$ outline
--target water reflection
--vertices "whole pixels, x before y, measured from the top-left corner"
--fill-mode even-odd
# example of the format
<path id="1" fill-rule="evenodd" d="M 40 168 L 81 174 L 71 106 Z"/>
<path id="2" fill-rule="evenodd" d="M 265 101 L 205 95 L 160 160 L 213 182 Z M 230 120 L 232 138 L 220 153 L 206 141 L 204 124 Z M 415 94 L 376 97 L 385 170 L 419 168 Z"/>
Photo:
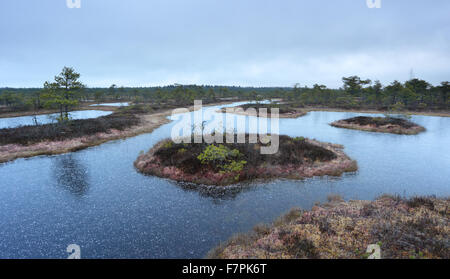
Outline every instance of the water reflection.
<path id="1" fill-rule="evenodd" d="M 191 192 L 197 192 L 200 196 L 205 197 L 212 198 L 213 201 L 218 204 L 219 203 L 228 200 L 232 200 L 236 198 L 240 194 L 249 191 L 255 187 L 255 182 L 250 182 L 246 183 L 246 182 L 228 186 L 221 187 L 205 185 L 200 185 L 191 183 L 179 182 L 172 182 L 177 186 L 186 191 Z"/>
<path id="2" fill-rule="evenodd" d="M 52 166 L 52 171 L 59 186 L 63 189 L 74 195 L 74 196 L 81 197 L 87 194 L 89 187 L 88 179 L 89 179 L 87 168 L 72 154 L 66 154 L 68 155 L 59 156 L 54 158 Z"/>

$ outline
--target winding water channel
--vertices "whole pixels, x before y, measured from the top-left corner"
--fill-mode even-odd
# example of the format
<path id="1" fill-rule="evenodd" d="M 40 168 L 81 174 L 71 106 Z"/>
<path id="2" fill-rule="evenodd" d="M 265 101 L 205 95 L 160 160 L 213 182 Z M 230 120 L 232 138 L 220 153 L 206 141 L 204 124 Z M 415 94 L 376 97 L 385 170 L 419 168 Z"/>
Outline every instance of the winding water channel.
<path id="1" fill-rule="evenodd" d="M 308 179 L 301 181 L 285 180 L 257 181 L 223 189 L 197 188 L 163 179 L 141 175 L 133 168 L 133 163 L 141 151 L 146 151 L 161 139 L 169 137 L 175 121 L 162 126 L 151 133 L 112 142 L 73 153 L 54 156 L 43 156 L 18 160 L 0 165 L 0 258 L 67 258 L 66 247 L 72 243 L 80 245 L 83 258 L 193 258 L 204 257 L 208 250 L 229 238 L 233 233 L 246 232 L 259 223 L 270 222 L 293 207 L 308 209 L 316 202 L 324 202 L 329 194 L 340 194 L 346 199 L 373 199 L 384 193 L 406 196 L 423 195 L 450 196 L 450 118 L 423 116 L 413 116 L 411 120 L 427 128 L 427 132 L 413 136 L 392 135 L 334 128 L 327 124 L 333 121 L 358 115 L 369 115 L 361 113 L 331 112 L 310 112 L 306 116 L 295 119 L 280 119 L 280 133 L 292 136 L 302 136 L 345 145 L 346 153 L 358 162 L 359 171 L 338 178 L 330 177 Z M 222 106 L 203 108 L 212 113 Z"/>

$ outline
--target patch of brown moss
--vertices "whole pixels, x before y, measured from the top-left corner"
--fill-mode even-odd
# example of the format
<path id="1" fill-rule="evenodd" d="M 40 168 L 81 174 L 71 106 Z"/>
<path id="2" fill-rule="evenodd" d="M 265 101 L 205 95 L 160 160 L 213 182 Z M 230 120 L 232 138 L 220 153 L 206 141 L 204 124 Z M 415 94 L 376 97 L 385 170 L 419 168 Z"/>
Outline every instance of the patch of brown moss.
<path id="1" fill-rule="evenodd" d="M 209 258 L 235 259 L 252 258 L 322 258 L 327 259 L 348 258 L 352 259 L 367 258 L 367 247 L 372 244 L 381 245 L 381 258 L 396 258 L 400 259 L 421 258 L 450 258 L 450 228 L 449 224 L 450 204 L 450 199 L 440 199 L 429 197 L 418 197 L 407 200 L 391 196 L 383 196 L 374 201 L 353 201 L 345 202 L 341 199 L 334 197 L 327 204 L 315 206 L 309 211 L 303 211 L 295 209 L 275 222 L 270 226 L 263 227 L 259 226 L 251 233 L 235 236 L 226 243 L 214 249 L 208 254 Z"/>

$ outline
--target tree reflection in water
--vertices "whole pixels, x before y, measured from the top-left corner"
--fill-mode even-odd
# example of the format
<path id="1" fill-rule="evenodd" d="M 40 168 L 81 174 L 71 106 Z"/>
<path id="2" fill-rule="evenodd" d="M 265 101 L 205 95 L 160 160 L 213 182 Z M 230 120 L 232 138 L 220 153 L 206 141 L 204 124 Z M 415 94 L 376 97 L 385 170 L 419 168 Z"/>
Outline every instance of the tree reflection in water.
<path id="1" fill-rule="evenodd" d="M 81 197 L 87 193 L 89 189 L 88 177 L 88 173 L 86 167 L 72 154 L 67 154 L 56 157 L 53 164 L 53 173 L 59 186 L 63 189 L 67 191 L 76 196 Z"/>

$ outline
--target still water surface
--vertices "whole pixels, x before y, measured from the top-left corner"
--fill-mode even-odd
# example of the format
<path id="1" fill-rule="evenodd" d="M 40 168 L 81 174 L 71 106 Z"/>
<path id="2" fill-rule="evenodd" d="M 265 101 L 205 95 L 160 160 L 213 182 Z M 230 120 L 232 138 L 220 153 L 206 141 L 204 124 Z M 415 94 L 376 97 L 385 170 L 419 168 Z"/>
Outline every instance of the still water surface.
<path id="1" fill-rule="evenodd" d="M 35 121 L 33 116 L 20 116 L 22 117 L 4 118 L 0 118 L 0 129 L 7 128 L 12 128 L 20 126 L 35 125 Z M 95 118 L 108 115 L 113 113 L 111 111 L 91 110 L 87 110 L 83 111 L 73 111 L 68 114 L 71 119 L 86 119 Z M 45 124 L 57 122 L 57 118 L 60 116 L 59 113 L 53 114 L 36 115 L 36 121 L 40 124 Z"/>
<path id="2" fill-rule="evenodd" d="M 244 184 L 222 190 L 210 191 L 206 187 L 200 189 L 163 179 L 141 175 L 132 166 L 140 151 L 146 151 L 158 141 L 169 136 L 175 121 L 160 127 L 151 133 L 124 140 L 119 140 L 73 153 L 55 156 L 44 156 L 20 160 L 0 165 L 0 258 L 67 258 L 66 247 L 73 243 L 80 245 L 82 258 L 196 258 L 205 256 L 208 250 L 229 238 L 233 233 L 249 231 L 256 224 L 270 222 L 293 207 L 308 209 L 316 202 L 324 202 L 329 194 L 340 194 L 346 199 L 373 199 L 384 193 L 406 196 L 423 195 L 450 196 L 450 118 L 421 116 L 413 116 L 412 120 L 427 128 L 427 132 L 414 136 L 408 136 L 374 133 L 334 128 L 327 124 L 339 119 L 368 114 L 339 112 L 311 112 L 306 116 L 295 119 L 280 119 L 280 133 L 292 136 L 303 136 L 345 145 L 345 152 L 358 161 L 360 171 L 337 178 L 316 178 L 300 181 L 284 180 L 262 181 Z M 211 114 L 220 107 L 212 107 L 207 109 Z"/>

